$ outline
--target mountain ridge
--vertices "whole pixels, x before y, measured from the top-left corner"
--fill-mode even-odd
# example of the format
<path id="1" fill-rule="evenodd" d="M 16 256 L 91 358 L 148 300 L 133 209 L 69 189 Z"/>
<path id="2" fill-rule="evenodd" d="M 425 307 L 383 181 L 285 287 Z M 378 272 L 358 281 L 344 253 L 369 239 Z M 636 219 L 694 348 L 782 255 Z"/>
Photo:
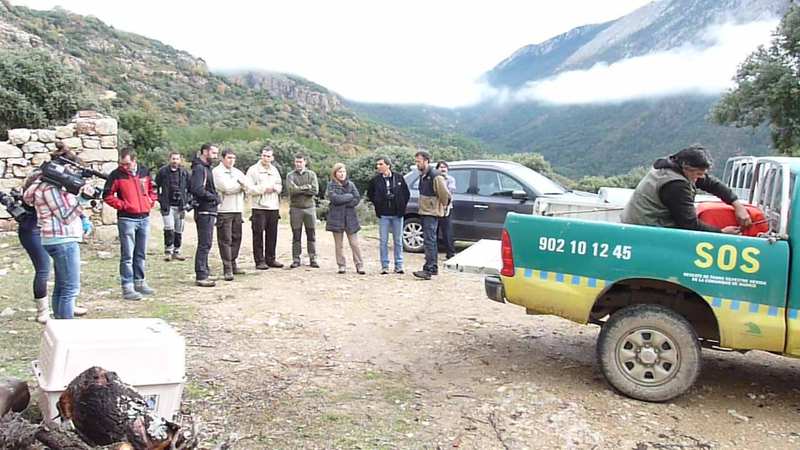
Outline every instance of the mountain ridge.
<path id="1" fill-rule="evenodd" d="M 718 161 L 739 153 L 762 155 L 772 151 L 768 133 L 764 128 L 753 130 L 719 126 L 708 122 L 709 110 L 720 96 L 706 95 L 673 95 L 657 98 L 568 106 L 549 105 L 532 101 L 499 101 L 491 99 L 478 104 L 445 112 L 434 109 L 365 105 L 350 106 L 362 114 L 398 127 L 426 125 L 457 130 L 503 152 L 536 152 L 541 154 L 560 171 L 568 176 L 620 174 L 696 142 L 706 144 Z M 544 80 L 569 71 L 587 69 L 601 63 L 610 65 L 625 59 L 688 46 L 701 48 L 713 45 L 705 37 L 709 26 L 735 22 L 743 23 L 781 15 L 789 8 L 790 0 L 663 0 L 647 4 L 627 15 L 608 22 L 580 26 L 539 43 L 521 47 L 484 74 L 484 80 L 504 97 L 515 99 L 515 93 L 531 82 Z"/>

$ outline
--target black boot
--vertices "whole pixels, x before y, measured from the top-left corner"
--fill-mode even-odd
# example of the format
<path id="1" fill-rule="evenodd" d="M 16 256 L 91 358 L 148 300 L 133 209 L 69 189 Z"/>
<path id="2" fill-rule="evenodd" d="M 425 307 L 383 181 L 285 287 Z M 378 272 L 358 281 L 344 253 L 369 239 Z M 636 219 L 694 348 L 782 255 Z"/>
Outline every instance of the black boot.
<path id="1" fill-rule="evenodd" d="M 177 260 L 182 261 L 186 260 L 186 257 L 182 256 L 180 252 L 181 247 L 182 243 L 182 233 L 174 232 L 174 249 L 172 254 L 172 258 Z"/>
<path id="2" fill-rule="evenodd" d="M 173 230 L 164 230 L 164 238 L 165 256 L 165 260 L 167 261 L 171 260 L 172 255 L 174 246 L 174 237 L 175 235 Z"/>
<path id="3" fill-rule="evenodd" d="M 177 251 L 181 248 L 182 242 L 182 233 L 174 232 L 174 247 L 175 251 Z"/>

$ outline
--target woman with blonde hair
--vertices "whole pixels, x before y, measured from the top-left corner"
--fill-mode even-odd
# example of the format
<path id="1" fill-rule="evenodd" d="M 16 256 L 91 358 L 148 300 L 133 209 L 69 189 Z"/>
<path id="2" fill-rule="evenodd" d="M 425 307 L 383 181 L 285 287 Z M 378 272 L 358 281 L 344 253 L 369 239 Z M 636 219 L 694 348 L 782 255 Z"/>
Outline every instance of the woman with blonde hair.
<path id="1" fill-rule="evenodd" d="M 343 252 L 343 240 L 346 233 L 352 252 L 357 274 L 365 274 L 357 234 L 360 229 L 360 226 L 355 209 L 360 200 L 360 195 L 355 185 L 348 179 L 345 165 L 337 162 L 333 167 L 331 173 L 331 179 L 327 187 L 327 195 L 330 202 L 327 218 L 326 230 L 332 232 L 335 243 L 335 253 L 339 274 L 345 273 L 346 262 Z"/>

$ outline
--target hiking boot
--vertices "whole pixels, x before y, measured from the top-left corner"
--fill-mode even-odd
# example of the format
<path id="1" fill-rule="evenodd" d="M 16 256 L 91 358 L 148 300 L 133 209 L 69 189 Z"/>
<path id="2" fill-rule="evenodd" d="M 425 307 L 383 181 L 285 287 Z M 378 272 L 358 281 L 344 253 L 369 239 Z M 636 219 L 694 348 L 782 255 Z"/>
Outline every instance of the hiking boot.
<path id="1" fill-rule="evenodd" d="M 281 263 L 276 261 L 274 261 L 267 263 L 267 265 L 272 268 L 282 268 L 285 266 Z"/>
<path id="2" fill-rule="evenodd" d="M 134 289 L 138 292 L 143 295 L 152 295 L 156 293 L 152 288 L 148 286 L 145 280 L 134 280 Z"/>
<path id="3" fill-rule="evenodd" d="M 216 285 L 215 281 L 208 279 L 205 279 L 201 280 L 196 280 L 195 285 L 201 287 L 213 287 Z"/>
<path id="4" fill-rule="evenodd" d="M 424 271 L 417 271 L 413 272 L 413 275 L 418 278 L 425 280 L 430 280 L 431 278 L 431 273 L 423 270 Z"/>
<path id="5" fill-rule="evenodd" d="M 142 294 L 136 291 L 133 284 L 122 285 L 122 295 L 124 300 L 138 301 L 142 299 Z"/>
<path id="6" fill-rule="evenodd" d="M 254 267 L 258 270 L 267 270 L 271 267 L 266 263 L 259 263 Z"/>

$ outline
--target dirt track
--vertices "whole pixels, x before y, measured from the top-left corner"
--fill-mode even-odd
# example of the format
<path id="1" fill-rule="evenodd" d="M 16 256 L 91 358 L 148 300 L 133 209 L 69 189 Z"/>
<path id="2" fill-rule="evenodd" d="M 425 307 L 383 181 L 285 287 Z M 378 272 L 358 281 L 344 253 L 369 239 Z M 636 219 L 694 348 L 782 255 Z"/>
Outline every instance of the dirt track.
<path id="1" fill-rule="evenodd" d="M 318 232 L 322 268 L 276 269 L 250 273 L 211 289 L 188 287 L 180 297 L 166 300 L 175 304 L 194 304 L 199 314 L 180 326 L 189 344 L 185 410 L 200 416 L 218 438 L 235 431 L 240 439 L 237 448 L 651 448 L 800 448 L 800 393 L 796 380 L 800 363 L 762 353 L 738 354 L 704 351 L 704 369 L 693 391 L 668 404 L 646 404 L 619 396 L 603 380 L 594 362 L 594 344 L 598 327 L 576 325 L 554 317 L 525 315 L 521 308 L 486 301 L 481 277 L 445 272 L 429 282 L 415 280 L 409 273 L 422 265 L 421 255 L 407 255 L 406 275 L 378 275 L 377 244 L 370 229 L 362 233 L 362 250 L 367 262 L 368 275 L 336 275 L 331 234 Z M 289 230 L 282 226 L 279 236 L 279 259 L 289 263 Z M 243 247 L 242 266 L 252 270 L 248 240 Z"/>

